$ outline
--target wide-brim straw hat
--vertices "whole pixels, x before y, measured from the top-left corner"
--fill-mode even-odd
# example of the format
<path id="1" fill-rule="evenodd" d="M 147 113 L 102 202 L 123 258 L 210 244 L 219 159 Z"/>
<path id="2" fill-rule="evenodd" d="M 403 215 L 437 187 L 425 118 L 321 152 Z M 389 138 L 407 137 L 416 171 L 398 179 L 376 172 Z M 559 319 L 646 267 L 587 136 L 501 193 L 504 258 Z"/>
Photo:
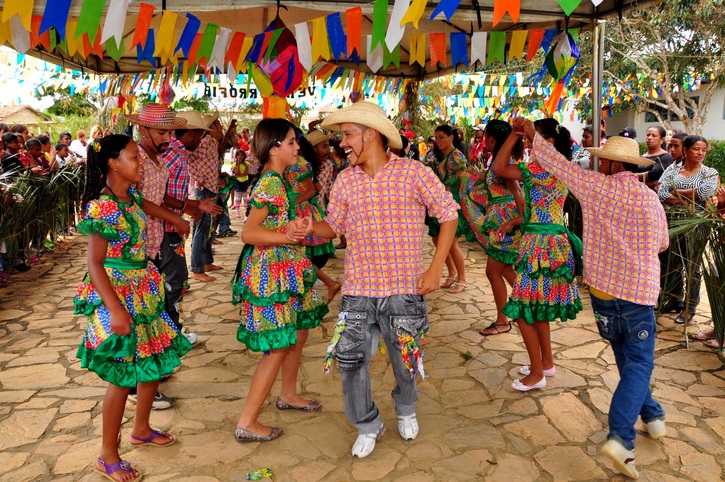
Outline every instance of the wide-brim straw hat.
<path id="1" fill-rule="evenodd" d="M 208 124 L 206 125 L 210 126 L 216 121 L 219 119 L 219 113 L 220 112 L 216 111 L 209 114 L 204 115 L 204 121 Z"/>
<path id="2" fill-rule="evenodd" d="M 332 136 L 323 132 L 323 131 L 315 129 L 310 132 L 307 136 L 305 136 L 307 140 L 313 147 L 325 141 L 330 139 Z"/>
<path id="3" fill-rule="evenodd" d="M 398 130 L 388 118 L 382 108 L 376 104 L 366 101 L 359 101 L 348 107 L 336 111 L 328 115 L 321 124 L 322 127 L 329 130 L 339 130 L 341 124 L 350 123 L 362 125 L 376 131 L 382 135 L 387 139 L 389 147 L 396 149 L 402 149 L 402 142 Z"/>
<path id="4" fill-rule="evenodd" d="M 192 130 L 199 130 L 210 131 L 209 127 L 210 123 L 206 122 L 205 118 L 199 113 L 195 111 L 185 111 L 177 113 L 178 118 L 186 119 L 187 122 L 183 129 Z"/>
<path id="5" fill-rule="evenodd" d="M 185 126 L 187 122 L 186 119 L 177 117 L 176 113 L 168 107 L 160 104 L 153 103 L 144 106 L 138 114 L 132 114 L 123 116 L 130 122 L 147 128 L 163 130 L 171 130 L 178 129 Z"/>
<path id="6" fill-rule="evenodd" d="M 628 163 L 643 167 L 646 167 L 654 164 L 654 161 L 640 156 L 638 143 L 634 139 L 618 136 L 613 136 L 608 138 L 603 148 L 586 148 L 593 156 L 610 160 Z"/>

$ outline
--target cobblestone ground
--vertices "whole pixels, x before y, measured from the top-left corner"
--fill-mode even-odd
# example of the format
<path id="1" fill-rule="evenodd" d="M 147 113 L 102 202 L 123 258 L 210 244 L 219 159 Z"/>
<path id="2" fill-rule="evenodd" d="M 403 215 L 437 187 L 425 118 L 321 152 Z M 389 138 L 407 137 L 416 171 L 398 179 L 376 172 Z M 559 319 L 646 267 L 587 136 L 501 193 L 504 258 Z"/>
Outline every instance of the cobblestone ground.
<path id="1" fill-rule="evenodd" d="M 339 296 L 320 329 L 311 332 L 300 372 L 303 392 L 324 402 L 321 414 L 279 412 L 274 406 L 277 384 L 261 414 L 261 422 L 281 426 L 286 434 L 273 443 L 241 445 L 232 436 L 259 355 L 247 352 L 236 340 L 237 310 L 231 305 L 229 280 L 242 244 L 238 236 L 217 247 L 217 262 L 225 267 L 213 284 L 193 282 L 185 301 L 185 323 L 200 335 L 198 344 L 183 360 L 183 366 L 161 389 L 179 400 L 172 409 L 152 413 L 152 425 L 175 433 L 180 441 L 169 449 L 133 448 L 128 441 L 135 407 L 128 403 L 120 441 L 121 453 L 145 475 L 144 480 L 246 481 L 246 473 L 269 467 L 278 481 L 394 480 L 398 481 L 469 480 L 513 481 L 622 479 L 597 452 L 606 437 L 608 405 L 619 378 L 610 348 L 597 334 L 586 294 L 584 312 L 573 322 L 551 325 L 557 373 L 545 390 L 520 393 L 509 388 L 519 366 L 529 362 L 518 331 L 483 339 L 477 331 L 494 320 L 495 308 L 485 274 L 485 258 L 480 248 L 464 243 L 470 287 L 456 296 L 440 291 L 428 296 L 431 324 L 425 355 L 427 379 L 420 384 L 420 434 L 414 442 L 399 438 L 390 393 L 394 382 L 386 357 L 377 355 L 371 366 L 374 395 L 389 430 L 372 455 L 364 460 L 351 459 L 350 448 L 357 434 L 344 417 L 339 371 L 322 374 L 322 360 L 335 323 Z M 77 235 L 68 238 L 29 272 L 15 277 L 11 285 L 0 290 L 0 481 L 59 480 L 102 480 L 91 469 L 100 447 L 101 401 L 106 387 L 94 374 L 81 369 L 75 355 L 85 321 L 71 313 L 74 290 L 86 270 L 86 239 Z M 722 480 L 725 463 L 725 371 L 715 352 L 694 340 L 687 350 L 682 330 L 669 315 L 659 319 L 654 395 L 666 407 L 669 436 L 658 443 L 640 432 L 637 439 L 637 463 L 642 480 Z M 342 275 L 342 250 L 325 270 L 339 279 Z M 695 321 L 707 323 L 709 307 L 704 305 Z"/>

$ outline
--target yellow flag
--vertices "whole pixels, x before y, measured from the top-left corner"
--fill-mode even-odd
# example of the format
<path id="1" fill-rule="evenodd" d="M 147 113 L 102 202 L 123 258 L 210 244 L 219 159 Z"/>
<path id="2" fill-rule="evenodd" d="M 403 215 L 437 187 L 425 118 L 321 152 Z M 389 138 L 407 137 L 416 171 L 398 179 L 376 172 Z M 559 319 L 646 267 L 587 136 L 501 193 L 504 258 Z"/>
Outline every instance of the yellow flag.
<path id="1" fill-rule="evenodd" d="M 34 0 L 6 0 L 4 3 L 4 8 L 2 14 L 2 22 L 7 23 L 13 16 L 18 15 L 22 23 L 26 30 L 31 31 L 31 20 Z"/>
<path id="2" fill-rule="evenodd" d="M 508 59 L 521 59 L 523 56 L 524 48 L 528 34 L 528 31 L 524 30 L 518 31 L 513 31 L 512 36 L 509 52 L 509 56 Z"/>
<path id="3" fill-rule="evenodd" d="M 74 40 L 77 24 L 77 20 L 72 20 L 68 19 L 66 26 L 66 36 L 67 52 L 70 57 L 73 57 L 77 51 L 76 45 Z"/>
<path id="4" fill-rule="evenodd" d="M 236 68 L 237 72 L 247 72 L 247 63 L 245 59 L 248 53 L 252 46 L 253 42 L 253 36 L 246 36 L 243 41 L 243 42 L 239 57 L 237 61 Z"/>
<path id="5" fill-rule="evenodd" d="M 421 67 L 425 67 L 425 62 L 426 54 L 425 50 L 426 46 L 426 34 L 410 34 L 409 37 L 410 42 L 409 57 L 409 64 L 412 65 L 417 62 Z"/>
<path id="6" fill-rule="evenodd" d="M 175 26 L 179 15 L 164 9 L 160 26 L 156 38 L 156 48 L 154 54 L 155 57 L 160 57 L 161 63 L 163 66 L 168 61 L 169 57 L 173 55 Z"/>
<path id="7" fill-rule="evenodd" d="M 330 49 L 325 17 L 320 17 L 312 20 L 312 24 L 313 28 L 311 49 L 312 53 L 313 64 L 321 58 L 325 60 L 330 60 Z"/>
<path id="8" fill-rule="evenodd" d="M 408 23 L 412 22 L 415 28 L 418 29 L 419 21 L 425 9 L 427 4 L 427 0 L 413 0 L 410 6 L 406 12 L 403 16 L 400 22 L 400 27 Z"/>

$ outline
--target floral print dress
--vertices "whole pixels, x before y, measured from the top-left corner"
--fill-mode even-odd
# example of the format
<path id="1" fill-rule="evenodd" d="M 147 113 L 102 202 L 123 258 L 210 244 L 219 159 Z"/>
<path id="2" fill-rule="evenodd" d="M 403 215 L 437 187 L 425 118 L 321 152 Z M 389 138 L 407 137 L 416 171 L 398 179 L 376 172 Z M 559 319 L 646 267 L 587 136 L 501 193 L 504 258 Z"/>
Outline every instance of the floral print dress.
<path id="1" fill-rule="evenodd" d="M 139 192 L 132 188 L 128 191 L 133 201 L 123 203 L 111 194 L 101 194 L 100 198 L 89 203 L 86 208 L 86 217 L 77 227 L 78 231 L 87 235 L 98 235 L 108 241 L 104 268 L 121 305 L 134 318 L 129 336 L 116 335 L 111 332 L 110 315 L 88 273 L 78 287 L 74 302 L 74 314 L 85 314 L 88 318 L 83 340 L 78 349 L 77 357 L 81 359 L 81 366 L 95 372 L 104 380 L 114 385 L 124 387 L 134 387 L 141 382 L 152 382 L 172 373 L 175 367 L 180 364 L 180 357 L 191 349 L 191 344 L 181 335 L 164 308 L 164 286 L 159 272 L 146 256 L 146 216 L 141 209 L 142 198 Z"/>
<path id="2" fill-rule="evenodd" d="M 452 149 L 438 165 L 437 170 L 438 177 L 452 195 L 455 201 L 460 205 L 463 198 L 473 191 L 477 183 L 476 177 L 471 175 L 467 170 L 467 161 L 463 153 L 456 149 Z M 458 224 L 455 237 L 465 236 L 468 241 L 474 241 L 476 238 L 461 210 L 459 208 L 458 217 Z M 434 237 L 438 236 L 440 229 L 440 224 L 437 219 L 427 216 L 425 222 L 429 229 L 429 236 Z"/>
<path id="3" fill-rule="evenodd" d="M 528 164 L 520 163 L 526 200 L 519 256 L 515 267 L 517 275 L 512 294 L 502 312 L 513 319 L 523 319 L 530 324 L 537 320 L 553 321 L 558 318 L 562 321 L 575 318 L 577 313 L 583 309 L 575 276 L 581 270 L 581 241 L 564 227 L 563 208 L 568 192 L 564 184 L 534 160 Z"/>
<path id="4" fill-rule="evenodd" d="M 251 350 L 266 352 L 294 345 L 297 339 L 297 331 L 317 327 L 329 309 L 312 288 L 317 278 L 315 271 L 300 245 L 289 244 L 269 246 L 246 245 L 241 254 L 233 283 L 233 305 L 241 304 L 240 323 L 237 333 L 237 339 Z M 295 218 L 294 204 L 289 188 L 279 173 L 272 171 L 262 174 L 252 193 L 249 203 L 257 209 L 268 208 L 269 213 L 262 225 L 267 230 L 284 233 L 288 222 Z"/>
<path id="5" fill-rule="evenodd" d="M 299 157 L 296 164 L 287 168 L 286 172 L 286 176 L 290 186 L 292 195 L 295 199 L 304 192 L 303 181 L 313 178 L 314 174 L 311 165 L 303 157 Z M 310 234 L 301 243 L 307 247 L 306 252 L 309 258 L 334 254 L 335 250 L 333 241 Z M 296 217 L 303 217 L 311 216 L 314 222 L 318 222 L 323 221 L 325 217 L 324 209 L 320 204 L 317 193 L 308 200 L 296 204 Z"/>

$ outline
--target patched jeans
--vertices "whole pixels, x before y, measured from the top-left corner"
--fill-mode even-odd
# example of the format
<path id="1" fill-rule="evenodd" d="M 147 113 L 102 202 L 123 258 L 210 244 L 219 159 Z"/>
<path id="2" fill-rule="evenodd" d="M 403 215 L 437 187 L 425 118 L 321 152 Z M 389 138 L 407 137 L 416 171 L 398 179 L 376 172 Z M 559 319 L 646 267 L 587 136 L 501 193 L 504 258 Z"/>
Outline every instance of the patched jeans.
<path id="1" fill-rule="evenodd" d="M 416 386 L 417 369 L 413 375 L 406 366 L 402 356 L 400 336 L 411 335 L 419 345 L 421 333 L 428 332 L 429 324 L 424 297 L 419 295 L 396 295 L 385 298 L 378 298 L 355 296 L 343 296 L 340 307 L 340 312 L 346 314 L 345 328 L 336 347 L 336 357 L 341 373 L 346 416 L 361 434 L 373 434 L 379 432 L 382 422 L 377 406 L 373 401 L 370 379 L 370 361 L 377 350 L 380 337 L 384 341 L 396 381 L 396 386 L 392 392 L 395 410 L 398 415 L 408 416 L 415 413 L 419 392 Z"/>
<path id="2" fill-rule="evenodd" d="M 636 433 L 634 426 L 639 415 L 645 423 L 666 418 L 662 408 L 652 397 L 650 386 L 651 375 L 654 368 L 654 353 L 656 334 L 656 323 L 654 313 L 654 307 L 637 304 L 618 299 L 602 300 L 592 295 L 591 302 L 600 335 L 611 343 L 620 376 L 620 380 L 612 399 L 608 418 L 610 431 L 607 438 L 615 438 L 629 450 L 633 450 Z"/>

